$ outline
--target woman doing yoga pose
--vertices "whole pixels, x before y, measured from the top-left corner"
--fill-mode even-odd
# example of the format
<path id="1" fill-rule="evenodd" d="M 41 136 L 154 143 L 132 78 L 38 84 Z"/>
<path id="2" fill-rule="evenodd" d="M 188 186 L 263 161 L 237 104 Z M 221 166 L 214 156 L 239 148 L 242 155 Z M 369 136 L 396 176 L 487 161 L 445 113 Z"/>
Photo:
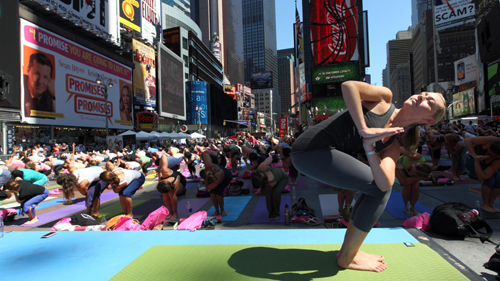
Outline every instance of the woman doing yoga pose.
<path id="1" fill-rule="evenodd" d="M 445 102 L 441 94 L 425 92 L 411 97 L 403 103 L 403 108 L 397 110 L 392 103 L 392 92 L 387 88 L 354 81 L 349 81 L 342 84 L 342 93 L 348 110 L 338 113 L 301 134 L 294 143 L 292 151 L 292 161 L 299 172 L 328 185 L 362 192 L 353 209 L 342 247 L 337 256 L 337 265 L 343 268 L 381 272 L 387 268 L 382 256 L 369 255 L 359 250 L 366 236 L 383 212 L 387 203 L 395 177 L 396 162 L 400 154 L 399 142 L 394 142 L 396 135 L 404 131 L 403 145 L 410 155 L 415 155 L 419 141 L 419 124 L 433 124 L 440 121 L 445 113 Z M 366 153 L 370 167 L 350 155 L 363 149 Z"/>

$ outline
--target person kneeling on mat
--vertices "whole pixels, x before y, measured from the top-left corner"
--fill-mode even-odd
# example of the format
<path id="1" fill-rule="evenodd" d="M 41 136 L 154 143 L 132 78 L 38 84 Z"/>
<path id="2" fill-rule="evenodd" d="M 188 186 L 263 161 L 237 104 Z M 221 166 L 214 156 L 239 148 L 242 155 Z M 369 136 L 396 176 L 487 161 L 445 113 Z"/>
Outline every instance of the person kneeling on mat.
<path id="1" fill-rule="evenodd" d="M 279 219 L 280 215 L 281 194 L 283 190 L 286 186 L 288 182 L 288 177 L 281 169 L 274 167 L 269 167 L 273 161 L 273 157 L 268 157 L 256 170 L 252 172 L 251 177 L 252 184 L 255 185 L 261 186 L 262 191 L 265 192 L 267 209 L 269 214 L 268 217 L 269 220 Z"/>
<path id="2" fill-rule="evenodd" d="M 215 209 L 215 212 L 210 216 L 219 216 L 217 215 L 225 216 L 227 215 L 224 209 L 224 203 L 223 192 L 225 188 L 229 185 L 232 179 L 232 175 L 229 170 L 222 166 L 215 165 L 212 161 L 211 155 L 215 157 L 218 152 L 206 150 L 202 155 L 202 159 L 205 165 L 205 169 L 200 171 L 200 177 L 204 179 L 206 189 L 210 191 L 210 196 Z"/>

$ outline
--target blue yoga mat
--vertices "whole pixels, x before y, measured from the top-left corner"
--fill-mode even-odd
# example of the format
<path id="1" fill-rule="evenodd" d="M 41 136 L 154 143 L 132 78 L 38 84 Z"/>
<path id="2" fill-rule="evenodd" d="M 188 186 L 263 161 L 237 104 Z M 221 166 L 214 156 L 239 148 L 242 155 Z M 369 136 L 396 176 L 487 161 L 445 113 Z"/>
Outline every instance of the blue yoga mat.
<path id="1" fill-rule="evenodd" d="M 268 214 L 265 197 L 260 197 L 258 202 L 255 208 L 249 221 L 249 223 L 253 224 L 258 223 L 285 223 L 284 212 L 285 207 L 286 203 L 289 207 L 291 212 L 291 200 L 290 196 L 281 196 L 281 201 L 279 215 L 280 213 L 280 218 L 276 220 L 270 220 L 267 218 Z"/>
<path id="2" fill-rule="evenodd" d="M 248 203 L 252 197 L 253 196 L 237 196 L 233 197 L 229 196 L 230 197 L 224 197 L 224 208 L 227 215 L 228 216 L 222 217 L 222 221 L 225 222 L 232 221 L 236 221 L 242 212 L 245 207 Z M 209 216 L 213 214 L 215 210 L 216 209 L 212 206 L 208 211 L 207 209 L 207 215 Z"/>
<path id="3" fill-rule="evenodd" d="M 405 210 L 405 204 L 406 204 L 403 200 L 402 195 L 400 192 L 392 191 L 392 192 L 389 199 L 385 209 L 388 212 L 393 216 L 398 219 L 405 219 L 408 217 L 407 216 L 404 210 Z M 432 214 L 432 210 L 425 206 L 417 202 L 415 205 L 416 209 L 420 213 L 428 212 L 430 216 Z"/>

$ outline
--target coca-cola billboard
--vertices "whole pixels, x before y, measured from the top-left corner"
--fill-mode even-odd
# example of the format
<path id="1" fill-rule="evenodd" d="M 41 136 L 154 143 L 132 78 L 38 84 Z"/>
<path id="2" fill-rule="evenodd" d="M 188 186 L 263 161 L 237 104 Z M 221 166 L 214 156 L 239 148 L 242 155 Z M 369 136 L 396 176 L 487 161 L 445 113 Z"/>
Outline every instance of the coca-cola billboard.
<path id="1" fill-rule="evenodd" d="M 356 61 L 359 59 L 357 46 L 358 40 L 358 10 L 355 0 L 311 0 L 311 12 L 310 16 L 311 34 L 311 42 L 313 55 L 314 65 L 325 65 L 330 63 Z"/>

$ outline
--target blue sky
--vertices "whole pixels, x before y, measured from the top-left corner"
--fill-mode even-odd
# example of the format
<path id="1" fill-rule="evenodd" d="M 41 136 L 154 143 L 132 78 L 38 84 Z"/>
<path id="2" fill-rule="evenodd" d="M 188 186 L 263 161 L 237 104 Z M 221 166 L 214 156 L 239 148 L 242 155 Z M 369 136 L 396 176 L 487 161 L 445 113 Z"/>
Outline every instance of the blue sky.
<path id="1" fill-rule="evenodd" d="M 366 0 L 363 1 L 364 9 L 368 11 L 369 27 L 370 67 L 366 69 L 367 74 L 371 74 L 372 84 L 382 85 L 382 70 L 385 68 L 387 60 L 386 55 L 386 45 L 389 40 L 395 39 L 396 33 L 401 30 L 407 30 L 411 22 L 411 0 Z M 277 44 L 278 50 L 293 47 L 293 28 L 292 26 L 295 21 L 295 0 L 276 0 Z M 302 0 L 297 0 L 298 10 L 302 21 Z"/>

